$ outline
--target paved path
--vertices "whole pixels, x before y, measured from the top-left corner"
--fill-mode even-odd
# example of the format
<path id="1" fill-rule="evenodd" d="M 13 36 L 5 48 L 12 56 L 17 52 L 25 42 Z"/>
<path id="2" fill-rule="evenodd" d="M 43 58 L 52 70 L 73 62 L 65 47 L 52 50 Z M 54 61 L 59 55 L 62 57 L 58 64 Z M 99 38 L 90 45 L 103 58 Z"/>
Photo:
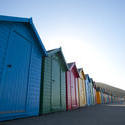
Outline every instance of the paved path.
<path id="1" fill-rule="evenodd" d="M 1 122 L 0 125 L 125 125 L 125 105 L 118 105 L 115 104 L 111 105 L 97 105 L 89 107 L 85 107 L 75 110 L 68 112 L 60 112 L 47 115 L 45 115 L 38 117 L 27 118 L 14 120 L 6 122 Z"/>

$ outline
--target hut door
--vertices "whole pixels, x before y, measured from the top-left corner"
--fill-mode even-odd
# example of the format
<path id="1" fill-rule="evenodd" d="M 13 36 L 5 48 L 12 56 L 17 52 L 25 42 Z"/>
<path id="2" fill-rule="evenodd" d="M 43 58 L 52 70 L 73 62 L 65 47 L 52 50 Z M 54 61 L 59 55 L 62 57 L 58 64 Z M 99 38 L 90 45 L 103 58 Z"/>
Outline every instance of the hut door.
<path id="1" fill-rule="evenodd" d="M 56 111 L 60 109 L 60 66 L 57 58 L 55 57 L 53 57 L 52 62 L 52 96 L 51 100 L 52 104 L 52 111 Z"/>
<path id="2" fill-rule="evenodd" d="M 76 96 L 75 83 L 75 77 L 73 73 L 71 71 L 71 87 L 72 99 L 72 107 L 76 107 Z"/>
<path id="3" fill-rule="evenodd" d="M 76 89 L 76 105 L 78 106 L 79 105 L 79 101 L 78 88 L 78 80 L 79 79 L 75 78 L 75 83 L 76 87 L 75 85 Z"/>
<path id="4" fill-rule="evenodd" d="M 25 112 L 27 90 L 28 82 L 28 76 L 29 64 L 31 49 L 31 43 L 21 35 L 18 33 L 14 31 L 12 31 L 9 38 L 7 51 L 5 59 L 5 63 L 3 73 L 2 80 L 0 84 L 0 114 L 11 113 Z"/>
<path id="5" fill-rule="evenodd" d="M 84 98 L 83 95 L 84 97 L 83 88 L 83 81 L 80 77 L 79 82 L 79 90 L 80 96 L 79 94 L 80 98 L 79 96 L 80 100 L 80 102 L 79 102 L 81 107 L 82 105 L 83 107 L 84 102 Z"/>

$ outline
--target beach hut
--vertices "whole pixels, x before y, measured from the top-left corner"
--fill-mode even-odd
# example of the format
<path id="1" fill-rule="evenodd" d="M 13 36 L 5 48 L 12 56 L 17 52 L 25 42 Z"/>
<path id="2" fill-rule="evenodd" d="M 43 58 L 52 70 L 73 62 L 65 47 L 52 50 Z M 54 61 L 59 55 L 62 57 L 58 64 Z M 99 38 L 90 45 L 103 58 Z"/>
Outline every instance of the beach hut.
<path id="1" fill-rule="evenodd" d="M 108 104 L 109 102 L 109 98 L 107 92 L 106 94 L 106 99 L 107 99 L 106 103 Z"/>
<path id="2" fill-rule="evenodd" d="M 113 94 L 111 92 L 111 103 L 113 103 Z"/>
<path id="3" fill-rule="evenodd" d="M 94 88 L 95 94 L 95 104 L 97 104 L 97 100 L 96 91 L 96 87 Z"/>
<path id="4" fill-rule="evenodd" d="M 54 50 L 47 51 L 48 56 L 43 59 L 43 70 L 41 91 L 40 98 L 40 114 L 44 114 L 54 112 L 61 111 L 65 111 L 66 109 L 66 75 L 65 77 L 66 72 L 68 69 L 63 53 L 61 48 L 56 48 L 58 49 L 52 49 Z"/>
<path id="5" fill-rule="evenodd" d="M 109 103 L 111 103 L 111 95 L 109 95 Z"/>
<path id="6" fill-rule="evenodd" d="M 95 99 L 94 101 L 95 96 L 94 91 L 95 93 L 94 88 L 94 82 L 92 78 L 90 79 L 91 81 L 91 101 L 92 99 L 91 104 L 94 105 L 95 103 Z"/>
<path id="7" fill-rule="evenodd" d="M 107 105 L 109 102 L 109 95 L 107 93 Z"/>
<path id="8" fill-rule="evenodd" d="M 86 104 L 86 96 L 85 83 L 85 76 L 84 72 L 82 68 L 79 68 L 78 70 L 79 74 L 78 83 L 79 97 L 79 101 L 80 107 L 87 105 Z"/>
<path id="9" fill-rule="evenodd" d="M 91 78 L 90 77 L 89 82 L 90 94 L 90 105 L 94 105 L 94 99 L 93 86 L 94 88 L 93 83 L 93 79 Z"/>
<path id="10" fill-rule="evenodd" d="M 24 117 L 39 115 L 39 102 L 40 88 L 41 74 L 41 70 L 42 60 L 45 55 L 46 57 L 46 51 L 42 42 L 38 34 L 32 21 L 32 18 L 24 18 L 5 16 L 0 16 L 0 121 L 7 120 Z"/>
<path id="11" fill-rule="evenodd" d="M 79 100 L 78 85 L 78 79 L 79 75 L 75 62 L 71 63 L 68 63 L 68 67 L 69 69 L 66 73 L 66 106 L 67 110 L 69 110 L 74 109 L 79 107 Z"/>
<path id="12" fill-rule="evenodd" d="M 119 105 L 121 102 L 120 103 L 121 97 L 119 95 L 118 100 Z"/>
<path id="13" fill-rule="evenodd" d="M 105 100 L 105 104 L 109 103 L 108 102 L 108 97 L 107 93 L 104 93 Z"/>
<path id="14" fill-rule="evenodd" d="M 101 104 L 104 104 L 105 103 L 104 98 L 104 91 L 101 87 L 100 89 L 101 97 Z"/>
<path id="15" fill-rule="evenodd" d="M 109 104 L 109 95 L 107 93 L 107 104 Z"/>
<path id="16" fill-rule="evenodd" d="M 116 105 L 117 100 L 117 96 L 114 96 L 114 102 Z"/>
<path id="17" fill-rule="evenodd" d="M 94 85 L 93 88 L 93 104 L 95 104 L 95 94 Z"/>
<path id="18" fill-rule="evenodd" d="M 96 86 L 94 80 L 93 83 L 93 94 L 94 98 L 93 101 L 94 99 L 94 104 L 96 104 Z"/>
<path id="19" fill-rule="evenodd" d="M 86 101 L 88 106 L 90 106 L 92 103 L 92 91 L 91 93 L 92 89 L 92 85 L 91 80 L 88 74 L 85 75 L 86 81 L 85 79 L 86 91 Z"/>
<path id="20" fill-rule="evenodd" d="M 90 105 L 94 104 L 93 103 L 93 90 L 92 79 L 90 78 L 89 86 L 90 84 L 89 88 L 90 86 Z"/>
<path id="21" fill-rule="evenodd" d="M 104 104 L 106 104 L 106 94 L 104 92 Z"/>
<path id="22" fill-rule="evenodd" d="M 97 104 L 101 104 L 101 97 L 100 88 L 97 87 L 96 90 Z"/>
<path id="23" fill-rule="evenodd" d="M 118 103 L 118 95 L 117 97 L 117 105 Z"/>

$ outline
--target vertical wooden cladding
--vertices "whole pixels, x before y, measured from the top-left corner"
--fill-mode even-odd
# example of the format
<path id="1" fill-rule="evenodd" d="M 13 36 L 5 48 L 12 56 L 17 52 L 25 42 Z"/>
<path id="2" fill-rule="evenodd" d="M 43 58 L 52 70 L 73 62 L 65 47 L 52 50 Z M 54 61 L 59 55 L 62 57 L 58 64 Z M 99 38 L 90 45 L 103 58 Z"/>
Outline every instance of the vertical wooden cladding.
<path id="1" fill-rule="evenodd" d="M 91 88 L 91 90 L 92 102 L 91 104 L 93 105 L 96 104 L 95 99 L 96 94 L 95 91 L 95 87 L 96 87 L 95 83 L 92 78 L 90 78 Z"/>
<path id="2" fill-rule="evenodd" d="M 93 86 L 93 82 L 92 78 L 90 78 L 90 82 L 91 92 L 91 105 L 94 105 L 94 97 Z"/>
<path id="3" fill-rule="evenodd" d="M 44 58 L 43 67 L 43 76 L 41 89 L 40 104 L 40 114 L 44 114 L 53 112 L 66 110 L 66 74 L 65 74 L 68 69 L 67 65 L 64 58 L 61 48 L 57 48 L 59 49 L 55 49 L 48 51 L 48 56 Z"/>
<path id="4" fill-rule="evenodd" d="M 67 110 L 71 110 L 72 109 L 80 107 L 79 106 L 79 100 L 78 85 L 78 78 L 79 76 L 75 63 L 69 63 L 68 65 L 69 69 L 66 74 L 67 75 L 66 78 L 66 90 L 67 88 L 66 93 L 66 101 L 67 107 L 66 105 L 67 109 Z"/>
<path id="5" fill-rule="evenodd" d="M 108 94 L 107 97 L 108 99 L 107 100 L 108 105 L 110 101 L 109 97 L 110 98 Z"/>
<path id="6" fill-rule="evenodd" d="M 107 95 L 108 94 L 104 93 L 104 102 L 106 105 L 107 101 Z"/>
<path id="7" fill-rule="evenodd" d="M 117 103 L 117 96 L 115 96 L 115 103 Z"/>
<path id="8" fill-rule="evenodd" d="M 101 96 L 101 103 L 104 104 L 105 102 L 104 94 L 101 90 L 100 92 Z"/>
<path id="9" fill-rule="evenodd" d="M 72 108 L 72 100 L 71 87 L 71 80 L 70 71 L 67 71 L 66 74 L 66 108 L 67 110 L 71 110 Z"/>
<path id="10" fill-rule="evenodd" d="M 85 83 L 85 76 L 82 68 L 80 69 L 78 69 L 79 74 L 78 83 L 79 97 L 79 101 L 80 107 L 87 105 L 86 104 L 86 96 Z"/>
<path id="11" fill-rule="evenodd" d="M 93 92 L 94 104 L 96 104 L 96 90 L 93 86 Z"/>
<path id="12" fill-rule="evenodd" d="M 112 97 L 112 103 L 116 102 L 114 100 L 114 94 Z"/>
<path id="13" fill-rule="evenodd" d="M 85 81 L 86 91 L 86 101 L 87 105 L 90 105 L 90 95 L 89 82 L 87 76 L 88 75 L 85 75 L 86 79 Z"/>
<path id="14" fill-rule="evenodd" d="M 97 97 L 96 92 L 96 88 L 94 89 L 95 93 L 95 104 L 97 104 Z"/>
<path id="15" fill-rule="evenodd" d="M 106 101 L 105 98 L 105 93 L 102 92 L 102 102 L 104 105 Z"/>
<path id="16" fill-rule="evenodd" d="M 92 81 L 88 74 L 85 75 L 86 81 L 85 79 L 86 91 L 86 96 L 87 104 L 88 106 L 93 104 L 93 88 Z"/>
<path id="17" fill-rule="evenodd" d="M 109 98 L 107 94 L 106 95 L 106 100 L 107 98 L 106 102 L 108 105 L 109 101 Z"/>
<path id="18" fill-rule="evenodd" d="M 91 100 L 90 98 L 90 105 L 94 104 L 93 103 L 93 87 L 91 79 L 90 82 L 90 94 L 91 92 L 90 96 Z"/>
<path id="19" fill-rule="evenodd" d="M 77 105 L 77 101 L 76 88 L 76 78 L 74 72 L 73 74 L 73 69 L 71 72 L 71 88 L 72 102 L 72 107 L 76 107 Z"/>
<path id="20" fill-rule="evenodd" d="M 97 104 L 101 104 L 101 95 L 100 91 L 96 91 L 97 103 Z"/>
<path id="21" fill-rule="evenodd" d="M 111 103 L 113 103 L 113 96 L 111 94 Z"/>
<path id="22" fill-rule="evenodd" d="M 26 18 L 8 17 L 4 16 L 0 16 L 0 55 L 1 53 L 0 62 L 0 121 L 18 118 L 31 116 L 38 115 L 39 113 L 39 103 L 40 87 L 41 71 L 42 57 L 46 55 L 46 52 L 41 40 L 40 40 L 35 28 L 33 24 L 32 25 L 32 20 Z"/>
<path id="23" fill-rule="evenodd" d="M 109 95 L 109 103 L 111 103 L 111 95 Z"/>

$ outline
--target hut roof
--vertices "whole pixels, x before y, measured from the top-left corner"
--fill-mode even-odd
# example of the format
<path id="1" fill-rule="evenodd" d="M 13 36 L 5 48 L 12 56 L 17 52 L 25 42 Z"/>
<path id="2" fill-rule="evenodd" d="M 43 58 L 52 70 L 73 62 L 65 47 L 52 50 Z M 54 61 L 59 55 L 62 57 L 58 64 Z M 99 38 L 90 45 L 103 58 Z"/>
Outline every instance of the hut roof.
<path id="1" fill-rule="evenodd" d="M 39 35 L 33 23 L 32 18 L 23 18 L 10 16 L 6 16 L 0 15 L 0 21 L 12 22 L 16 22 L 25 23 L 29 24 L 37 39 L 41 48 L 42 48 L 44 56 L 45 55 L 46 56 L 47 55 L 46 50 Z"/>
<path id="2" fill-rule="evenodd" d="M 79 77 L 78 68 L 77 70 L 76 63 L 74 62 L 69 63 L 67 64 L 70 71 L 74 66 L 77 76 Z"/>
<path id="3" fill-rule="evenodd" d="M 84 79 L 86 79 L 83 69 L 84 68 L 78 68 L 78 72 L 79 74 L 82 70 L 82 72 Z"/>
<path id="4" fill-rule="evenodd" d="M 62 51 L 62 50 L 61 46 L 60 48 L 58 48 L 50 50 L 47 51 L 48 55 L 50 55 L 50 56 L 54 54 L 58 53 L 61 58 L 62 58 L 64 66 L 65 66 L 66 70 L 68 70 L 68 68 L 64 55 Z"/>

